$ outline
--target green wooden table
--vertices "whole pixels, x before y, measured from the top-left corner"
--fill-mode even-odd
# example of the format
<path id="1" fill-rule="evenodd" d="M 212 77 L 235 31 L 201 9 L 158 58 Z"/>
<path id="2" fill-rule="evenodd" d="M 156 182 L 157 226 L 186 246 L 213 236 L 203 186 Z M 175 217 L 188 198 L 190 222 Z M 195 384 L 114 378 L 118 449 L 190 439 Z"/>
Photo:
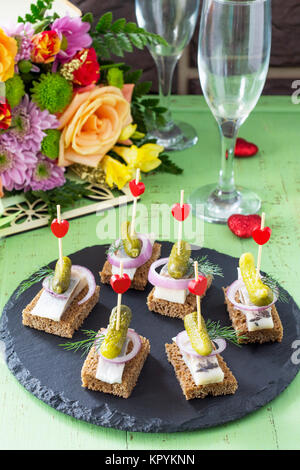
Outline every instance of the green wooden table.
<path id="1" fill-rule="evenodd" d="M 28 393 L 9 372 L 0 353 L 0 449 L 9 449 L 183 449 L 300 449 L 300 378 L 299 374 L 286 391 L 265 407 L 241 420 L 220 427 L 188 433 L 162 434 L 132 433 L 102 428 L 78 421 L 55 411 Z M 255 142 L 261 150 L 255 158 L 236 160 L 236 181 L 260 193 L 267 218 L 267 223 L 273 230 L 271 241 L 263 250 L 263 269 L 275 275 L 299 304 L 300 243 L 300 125 L 299 106 L 292 104 L 289 97 L 263 97 L 242 128 L 240 136 Z M 220 148 L 217 126 L 202 97 L 174 97 L 173 102 L 174 115 L 198 128 L 199 141 L 195 147 L 171 156 L 184 168 L 184 176 L 171 176 L 162 173 L 146 177 L 147 190 L 142 201 L 147 205 L 154 203 L 173 203 L 175 195 L 182 187 L 187 195 L 199 185 L 216 181 L 220 160 L 219 154 Z M 57 256 L 57 245 L 49 229 L 45 228 L 0 240 L 0 311 L 18 284 L 31 273 Z M 253 242 L 235 237 L 226 226 L 205 224 L 205 246 L 237 257 L 244 251 L 253 250 Z M 64 242 L 64 250 L 67 254 L 97 243 L 96 229 L 99 219 L 95 214 L 72 221 L 70 233 Z"/>

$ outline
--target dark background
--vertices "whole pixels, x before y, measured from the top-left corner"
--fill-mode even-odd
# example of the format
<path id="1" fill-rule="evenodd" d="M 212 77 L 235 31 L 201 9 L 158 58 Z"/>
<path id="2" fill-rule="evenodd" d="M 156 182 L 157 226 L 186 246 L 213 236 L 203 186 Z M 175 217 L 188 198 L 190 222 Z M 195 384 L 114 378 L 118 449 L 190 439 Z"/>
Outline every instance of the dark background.
<path id="1" fill-rule="evenodd" d="M 292 81 L 300 77 L 300 0 L 273 0 L 272 5 L 272 45 L 269 76 L 264 89 L 264 94 L 290 95 L 292 91 L 291 86 Z M 83 13 L 90 11 L 94 13 L 95 17 L 97 18 L 107 11 L 112 11 L 114 19 L 125 17 L 129 21 L 136 21 L 134 8 L 135 4 L 134 0 L 72 0 L 72 2 L 80 8 Z M 144 69 L 143 79 L 153 81 L 153 91 L 157 91 L 157 86 L 156 69 L 152 58 L 147 50 L 141 51 L 135 50 L 134 54 L 129 54 L 125 61 L 136 67 Z M 189 49 L 189 67 L 196 67 L 198 28 L 196 30 Z M 192 94 L 197 94 L 201 93 L 199 81 L 197 78 L 190 78 L 186 85 L 186 92 Z M 175 75 L 173 86 L 173 92 L 178 93 L 177 78 Z"/>

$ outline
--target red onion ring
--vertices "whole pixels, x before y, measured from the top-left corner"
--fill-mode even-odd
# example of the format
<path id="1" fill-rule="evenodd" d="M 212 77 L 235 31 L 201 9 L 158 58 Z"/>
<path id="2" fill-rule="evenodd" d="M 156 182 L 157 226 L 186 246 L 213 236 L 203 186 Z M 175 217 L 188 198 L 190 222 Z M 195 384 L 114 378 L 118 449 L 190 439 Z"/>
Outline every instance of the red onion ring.
<path id="1" fill-rule="evenodd" d="M 222 338 L 218 338 L 213 340 L 213 343 L 217 344 L 217 349 L 215 349 L 208 355 L 204 356 L 199 354 L 194 350 L 192 346 L 186 330 L 182 330 L 176 337 L 176 343 L 180 350 L 195 357 L 203 358 L 210 357 L 214 356 L 221 353 L 225 350 L 226 346 L 226 341 Z"/>
<path id="2" fill-rule="evenodd" d="M 58 294 L 54 292 L 50 286 L 51 285 L 50 282 L 53 278 L 53 275 L 50 275 L 43 279 L 42 286 L 46 292 L 47 292 L 55 298 L 66 299 L 68 298 L 68 296 L 64 294 Z"/>
<path id="3" fill-rule="evenodd" d="M 138 257 L 134 258 L 123 258 L 123 268 L 126 269 L 138 268 L 147 262 L 150 258 L 152 254 L 152 245 L 149 239 L 146 235 L 140 234 L 138 236 L 142 243 L 141 251 Z M 114 254 L 108 254 L 108 260 L 110 264 L 116 267 L 120 267 L 120 258 Z"/>
<path id="4" fill-rule="evenodd" d="M 276 291 L 272 291 L 274 296 L 273 301 L 269 304 L 265 306 L 260 306 L 252 305 L 248 306 L 238 302 L 235 299 L 236 292 L 241 288 L 244 284 L 242 280 L 235 280 L 227 289 L 227 296 L 229 300 L 237 309 L 255 312 L 261 311 L 265 310 L 269 308 L 277 301 L 278 297 L 278 293 Z"/>
<path id="5" fill-rule="evenodd" d="M 150 269 L 148 275 L 148 279 L 151 284 L 155 286 L 162 287 L 170 289 L 180 290 L 187 289 L 188 285 L 191 280 L 191 278 L 174 279 L 166 276 L 161 275 L 157 273 L 156 268 L 160 266 L 168 263 L 169 258 L 162 258 L 151 264 Z"/>
<path id="6" fill-rule="evenodd" d="M 71 273 L 73 272 L 78 273 L 84 276 L 87 282 L 88 286 L 88 291 L 86 295 L 78 302 L 78 306 L 84 303 L 92 297 L 96 289 L 96 283 L 95 278 L 93 274 L 88 268 L 78 265 L 73 265 L 71 269 Z"/>
<path id="7" fill-rule="evenodd" d="M 140 350 L 141 346 L 141 341 L 140 336 L 133 330 L 128 328 L 127 337 L 125 337 L 131 340 L 133 344 L 133 348 L 130 353 L 127 354 L 121 357 L 117 357 L 113 359 L 109 359 L 105 357 L 101 354 L 100 349 L 99 350 L 99 355 L 106 361 L 111 363 L 120 364 L 128 362 L 136 356 Z M 104 330 L 102 332 L 104 333 L 108 330 Z"/>
<path id="8" fill-rule="evenodd" d="M 79 301 L 77 305 L 81 305 L 91 298 L 94 293 L 96 288 L 96 284 L 94 276 L 90 270 L 82 266 L 78 265 L 73 265 L 71 269 L 71 273 L 78 273 L 85 277 L 88 285 L 89 290 L 88 291 L 84 298 Z M 44 278 L 42 285 L 45 290 L 51 295 L 56 298 L 61 299 L 68 299 L 69 296 L 64 293 L 60 294 L 55 293 L 50 286 L 50 280 L 54 277 L 51 275 Z"/>

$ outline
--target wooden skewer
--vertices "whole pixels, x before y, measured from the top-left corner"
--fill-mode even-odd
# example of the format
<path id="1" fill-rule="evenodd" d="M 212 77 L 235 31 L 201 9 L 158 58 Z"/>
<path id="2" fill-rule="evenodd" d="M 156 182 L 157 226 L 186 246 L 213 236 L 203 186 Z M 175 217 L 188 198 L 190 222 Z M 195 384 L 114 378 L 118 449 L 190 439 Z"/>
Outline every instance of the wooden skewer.
<path id="1" fill-rule="evenodd" d="M 182 238 L 183 226 L 183 221 L 179 221 L 178 232 L 178 244 L 177 249 L 178 255 L 180 255 L 180 251 Z M 182 209 L 184 202 L 184 190 L 181 190 L 180 197 L 180 206 Z"/>
<path id="2" fill-rule="evenodd" d="M 137 208 L 137 202 L 138 198 L 136 197 L 134 197 L 133 208 L 132 216 L 131 229 L 131 237 L 133 237 L 134 236 L 135 228 L 136 210 Z M 140 179 L 140 169 L 138 168 L 136 172 L 136 184 L 138 184 Z"/>
<path id="3" fill-rule="evenodd" d="M 118 294 L 117 307 L 117 317 L 116 330 L 118 331 L 120 327 L 120 320 L 121 306 L 122 294 Z M 120 277 L 124 276 L 123 275 L 123 261 L 120 261 Z"/>
<path id="4" fill-rule="evenodd" d="M 262 245 L 259 245 L 258 251 L 257 262 L 256 280 L 259 278 L 260 274 L 261 261 L 262 253 Z M 265 222 L 265 214 L 263 211 L 261 219 L 261 230 L 265 229 L 264 228 Z"/>
<path id="5" fill-rule="evenodd" d="M 63 264 L 63 259 L 62 242 L 62 238 L 58 238 L 59 256 L 60 266 L 62 272 Z M 61 223 L 61 206 L 59 205 L 57 205 L 57 217 L 58 223 Z"/>
<path id="6" fill-rule="evenodd" d="M 201 307 L 200 296 L 196 295 L 197 309 L 197 313 L 198 329 L 200 332 L 201 328 Z M 196 261 L 195 260 L 194 265 L 195 279 L 197 282 L 199 278 L 198 269 L 198 262 Z"/>

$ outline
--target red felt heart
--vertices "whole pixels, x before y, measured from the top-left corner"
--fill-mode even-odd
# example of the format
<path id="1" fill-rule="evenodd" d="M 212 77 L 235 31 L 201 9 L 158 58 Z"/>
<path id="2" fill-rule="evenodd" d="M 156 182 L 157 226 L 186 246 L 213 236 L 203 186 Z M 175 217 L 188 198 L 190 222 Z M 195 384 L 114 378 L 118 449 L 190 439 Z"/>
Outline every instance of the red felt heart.
<path id="1" fill-rule="evenodd" d="M 206 290 L 207 286 L 207 278 L 204 276 L 199 276 L 197 281 L 195 280 L 191 280 L 188 285 L 188 288 L 189 290 L 192 294 L 200 296 L 204 294 Z"/>
<path id="2" fill-rule="evenodd" d="M 250 215 L 232 214 L 228 219 L 227 223 L 229 228 L 233 233 L 239 237 L 244 238 L 251 238 L 253 230 L 261 225 L 261 217 L 256 214 Z"/>
<path id="3" fill-rule="evenodd" d="M 69 227 L 69 222 L 66 220 L 62 219 L 59 223 L 57 219 L 54 219 L 51 224 L 51 229 L 54 235 L 58 238 L 62 238 L 68 233 Z"/>
<path id="4" fill-rule="evenodd" d="M 253 143 L 249 142 L 242 138 L 237 138 L 236 142 L 235 151 L 235 156 L 238 157 L 250 157 L 256 155 L 258 151 L 258 147 Z"/>
<path id="5" fill-rule="evenodd" d="M 259 226 L 252 231 L 252 236 L 255 242 L 259 245 L 263 245 L 269 241 L 271 234 L 272 231 L 270 227 L 266 227 L 262 229 Z"/>
<path id="6" fill-rule="evenodd" d="M 129 277 L 125 272 L 122 276 L 122 278 L 119 274 L 115 274 L 111 276 L 110 282 L 111 286 L 115 292 L 119 294 L 123 294 L 125 292 L 130 288 L 131 282 L 131 281 Z"/>
<path id="7" fill-rule="evenodd" d="M 136 181 L 135 179 L 131 181 L 130 180 L 129 185 L 131 192 L 134 197 L 137 197 L 143 194 L 145 190 L 145 186 L 143 182 L 136 183 Z"/>
<path id="8" fill-rule="evenodd" d="M 180 203 L 177 203 L 173 205 L 171 211 L 174 218 L 178 221 L 184 221 L 188 216 L 190 212 L 190 205 L 188 204 L 183 204 L 181 207 Z"/>

